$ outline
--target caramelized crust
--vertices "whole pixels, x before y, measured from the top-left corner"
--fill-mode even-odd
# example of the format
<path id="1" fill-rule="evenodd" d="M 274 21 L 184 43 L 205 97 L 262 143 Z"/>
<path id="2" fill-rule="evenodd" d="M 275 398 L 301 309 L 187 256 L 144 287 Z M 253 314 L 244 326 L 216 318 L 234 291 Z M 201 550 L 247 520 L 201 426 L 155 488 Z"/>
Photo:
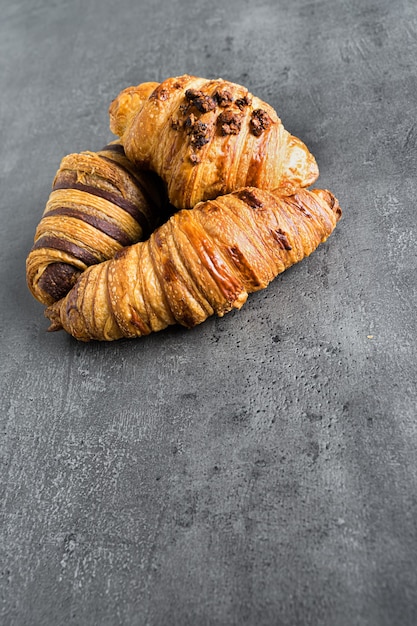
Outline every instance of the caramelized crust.
<path id="1" fill-rule="evenodd" d="M 341 215 L 340 207 L 335 197 L 327 190 L 301 190 L 291 196 L 254 188 L 246 188 L 197 205 L 193 210 L 180 210 L 153 233 L 148 240 L 123 249 L 112 259 L 86 270 L 65 298 L 49 307 L 45 313 L 52 323 L 50 330 L 64 329 L 79 340 L 113 340 L 125 337 L 139 337 L 175 324 L 192 327 L 214 314 L 221 316 L 234 308 L 240 309 L 250 293 L 265 288 L 274 277 L 313 252 L 330 235 Z"/>

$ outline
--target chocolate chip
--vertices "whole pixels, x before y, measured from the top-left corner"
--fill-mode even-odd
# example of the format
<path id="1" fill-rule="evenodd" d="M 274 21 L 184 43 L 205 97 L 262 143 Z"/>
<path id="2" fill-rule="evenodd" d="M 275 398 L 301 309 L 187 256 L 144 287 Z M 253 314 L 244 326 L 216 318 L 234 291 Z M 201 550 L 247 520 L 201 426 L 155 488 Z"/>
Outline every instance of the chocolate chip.
<path id="1" fill-rule="evenodd" d="M 237 135 L 241 129 L 242 121 L 242 116 L 230 110 L 226 110 L 219 115 L 217 119 L 217 124 L 219 128 L 222 135 L 224 136 L 234 134 L 232 135 Z"/>
<path id="2" fill-rule="evenodd" d="M 210 138 L 210 126 L 207 124 L 199 120 L 191 113 L 185 120 L 184 124 L 187 134 L 190 138 L 190 142 L 193 147 L 197 149 L 201 148 L 204 145 L 209 142 Z"/>
<path id="3" fill-rule="evenodd" d="M 202 94 L 203 93 L 199 90 L 193 89 L 187 89 L 185 93 L 185 97 L 190 101 L 192 101 L 196 98 L 200 97 Z"/>
<path id="4" fill-rule="evenodd" d="M 262 109 L 257 109 L 252 112 L 250 123 L 250 129 L 253 134 L 258 137 L 266 130 L 271 126 L 272 120 L 269 116 L 267 112 Z"/>
<path id="5" fill-rule="evenodd" d="M 196 121 L 196 118 L 194 114 L 192 113 L 185 119 L 184 123 L 184 127 L 186 130 L 188 135 L 190 133 Z"/>
<path id="6" fill-rule="evenodd" d="M 202 91 L 193 89 L 188 89 L 185 93 L 186 98 L 196 107 L 199 112 L 204 113 L 216 109 L 216 101 L 211 97 L 203 93 Z"/>
<path id="7" fill-rule="evenodd" d="M 184 103 L 179 106 L 179 110 L 182 115 L 186 115 L 188 112 L 190 108 L 190 103 Z"/>
<path id="8" fill-rule="evenodd" d="M 226 89 L 225 89 L 221 91 L 219 91 L 219 90 L 214 93 L 213 98 L 215 99 L 219 106 L 224 107 L 232 103 L 233 103 L 233 96 L 231 92 Z"/>
<path id="9" fill-rule="evenodd" d="M 251 100 L 248 95 L 247 95 L 242 98 L 236 99 L 235 104 L 242 110 L 246 107 L 251 105 Z"/>
<path id="10" fill-rule="evenodd" d="M 192 132 L 190 133 L 191 143 L 194 147 L 198 149 L 209 142 L 210 139 L 209 134 L 209 129 L 208 125 L 198 121 L 194 124 Z"/>

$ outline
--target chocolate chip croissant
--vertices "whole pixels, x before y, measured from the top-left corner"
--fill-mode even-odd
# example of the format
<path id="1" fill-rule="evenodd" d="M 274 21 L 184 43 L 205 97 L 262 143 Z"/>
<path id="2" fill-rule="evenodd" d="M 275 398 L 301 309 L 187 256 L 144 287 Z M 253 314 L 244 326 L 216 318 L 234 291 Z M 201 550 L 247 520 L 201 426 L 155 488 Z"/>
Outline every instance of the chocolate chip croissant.
<path id="1" fill-rule="evenodd" d="M 318 166 L 313 156 L 302 142 L 287 131 L 273 108 L 252 94 L 244 87 L 222 79 L 210 80 L 188 75 L 166 79 L 161 83 L 149 82 L 125 89 L 112 102 L 109 109 L 111 130 L 120 137 L 129 159 L 139 167 L 152 169 L 167 182 L 169 199 L 176 208 L 192 208 L 196 203 L 249 186 L 265 189 L 279 189 L 280 193 L 293 194 L 297 189 L 311 185 L 318 178 Z"/>
<path id="2" fill-rule="evenodd" d="M 122 145 L 117 141 L 109 144 L 97 153 L 88 151 L 63 157 L 53 183 L 53 187 L 42 218 L 36 230 L 34 244 L 28 256 L 26 264 L 27 283 L 35 298 L 47 305 L 63 297 L 75 283 L 80 274 L 89 266 L 112 258 L 117 251 L 147 237 L 167 217 L 168 203 L 164 184 L 154 173 L 136 171 L 126 157 Z"/>
<path id="3" fill-rule="evenodd" d="M 148 240 L 123 249 L 110 260 L 88 268 L 65 298 L 47 308 L 46 315 L 52 322 L 50 330 L 64 329 L 80 341 L 141 337 L 175 323 L 191 328 L 215 313 L 220 316 L 235 308 L 240 309 L 250 293 L 265 288 L 271 280 L 290 266 L 307 256 L 331 234 L 342 213 L 337 200 L 328 190 L 300 190 L 292 196 L 283 196 L 278 193 L 254 188 L 244 188 L 238 191 L 198 205 L 191 210 L 181 210 L 153 232 Z"/>

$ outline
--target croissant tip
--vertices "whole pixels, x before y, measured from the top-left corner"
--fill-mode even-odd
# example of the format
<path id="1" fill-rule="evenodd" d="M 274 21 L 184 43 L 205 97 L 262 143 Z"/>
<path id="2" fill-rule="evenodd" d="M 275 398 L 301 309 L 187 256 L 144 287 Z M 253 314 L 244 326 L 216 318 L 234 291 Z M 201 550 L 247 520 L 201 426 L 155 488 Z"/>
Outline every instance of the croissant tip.
<path id="1" fill-rule="evenodd" d="M 59 314 L 55 310 L 54 305 L 52 305 L 46 309 L 44 315 L 48 318 L 51 323 L 46 332 L 55 332 L 63 329 L 63 328 Z"/>
<path id="2" fill-rule="evenodd" d="M 313 192 L 324 200 L 328 204 L 330 208 L 336 216 L 336 220 L 339 221 L 342 216 L 342 210 L 339 204 L 339 202 L 335 195 L 331 191 L 327 189 L 314 189 Z"/>
<path id="3" fill-rule="evenodd" d="M 47 327 L 47 332 L 55 332 L 63 329 L 62 325 L 60 323 L 52 322 L 48 328 Z"/>

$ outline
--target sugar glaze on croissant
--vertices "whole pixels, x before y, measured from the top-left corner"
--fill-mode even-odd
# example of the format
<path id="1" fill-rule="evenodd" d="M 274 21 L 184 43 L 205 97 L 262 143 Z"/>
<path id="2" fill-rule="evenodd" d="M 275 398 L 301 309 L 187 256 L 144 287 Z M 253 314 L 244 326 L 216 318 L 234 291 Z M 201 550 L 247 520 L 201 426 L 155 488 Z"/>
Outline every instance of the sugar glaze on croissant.
<path id="1" fill-rule="evenodd" d="M 265 189 L 279 189 L 281 193 L 294 194 L 298 188 L 310 186 L 318 177 L 317 163 L 303 142 L 289 133 L 272 107 L 250 93 L 245 87 L 222 79 L 210 80 L 188 75 L 166 79 L 163 83 L 149 82 L 124 89 L 109 106 L 111 130 L 120 137 L 129 159 L 141 168 L 150 168 L 159 174 L 167 183 L 170 201 L 176 208 L 192 208 L 196 203 L 249 186 Z"/>
<path id="2" fill-rule="evenodd" d="M 313 252 L 332 232 L 341 215 L 339 203 L 328 190 L 300 190 L 292 196 L 283 196 L 278 193 L 254 188 L 244 188 L 235 192 L 197 205 L 191 210 L 181 210 L 153 232 L 149 239 L 123 249 L 112 259 L 87 269 L 66 297 L 48 308 L 45 315 L 52 321 L 50 330 L 64 329 L 79 340 L 112 340 L 139 337 L 177 323 L 192 328 L 214 314 L 221 316 L 234 308 L 240 309 L 250 293 L 265 288 L 274 277 Z"/>
<path id="3" fill-rule="evenodd" d="M 47 305 L 63 297 L 75 283 L 80 273 L 89 266 L 112 258 L 117 251 L 149 236 L 153 229 L 165 220 L 168 204 L 165 188 L 161 180 L 153 172 L 138 172 L 128 160 L 120 143 L 116 141 L 109 144 L 97 153 L 89 151 L 65 156 L 61 162 L 42 218 L 36 230 L 34 244 L 28 255 L 26 266 L 27 282 L 34 297 L 42 303 Z"/>

